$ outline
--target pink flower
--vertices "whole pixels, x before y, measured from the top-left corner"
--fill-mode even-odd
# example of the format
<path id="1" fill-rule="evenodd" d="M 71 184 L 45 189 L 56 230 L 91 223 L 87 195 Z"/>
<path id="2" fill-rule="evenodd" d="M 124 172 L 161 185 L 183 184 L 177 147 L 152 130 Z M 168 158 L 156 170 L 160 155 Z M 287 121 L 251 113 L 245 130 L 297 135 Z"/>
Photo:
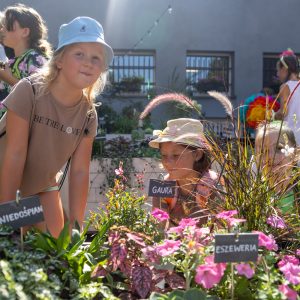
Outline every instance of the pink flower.
<path id="1" fill-rule="evenodd" d="M 216 268 L 213 268 L 209 265 L 199 265 L 196 270 L 196 274 L 195 279 L 196 283 L 202 285 L 204 288 L 209 289 L 213 287 L 214 285 L 219 283 L 222 277 L 222 276 L 218 271 Z"/>
<path id="2" fill-rule="evenodd" d="M 300 264 L 299 259 L 292 255 L 287 255 L 283 256 L 282 260 L 278 263 L 278 267 L 281 268 L 285 266 L 285 265 L 289 263 L 291 264 L 298 265 Z"/>
<path id="3" fill-rule="evenodd" d="M 189 227 L 196 226 L 197 222 L 197 221 L 191 218 L 186 218 L 182 219 L 179 223 L 179 227 L 182 227 L 180 228 L 185 229 L 187 227 Z"/>
<path id="4" fill-rule="evenodd" d="M 115 169 L 115 174 L 118 176 L 123 176 L 124 174 L 124 172 L 122 166 L 117 169 Z"/>
<path id="5" fill-rule="evenodd" d="M 246 219 L 239 219 L 233 218 L 229 218 L 225 220 L 228 222 L 228 223 L 230 227 L 231 227 L 243 222 L 246 222 Z"/>
<path id="6" fill-rule="evenodd" d="M 286 263 L 283 267 L 280 267 L 280 270 L 284 275 L 286 279 L 287 280 L 292 284 L 296 285 L 300 284 L 300 267 L 299 265 L 295 265 L 290 263 Z"/>
<path id="7" fill-rule="evenodd" d="M 213 256 L 205 257 L 205 262 L 207 263 L 203 265 L 199 265 L 196 269 L 196 274 L 195 279 L 196 283 L 202 285 L 204 288 L 209 289 L 213 287 L 214 285 L 219 283 L 224 274 L 224 272 L 226 268 L 226 264 L 224 263 L 217 263 L 217 264 L 213 262 Z"/>
<path id="8" fill-rule="evenodd" d="M 297 249 L 296 251 L 296 255 L 299 256 L 300 256 L 300 249 Z"/>
<path id="9" fill-rule="evenodd" d="M 221 219 L 227 220 L 228 219 L 237 214 L 237 210 L 232 210 L 230 211 L 224 211 L 216 215 L 216 218 Z"/>
<path id="10" fill-rule="evenodd" d="M 163 244 L 157 246 L 156 249 L 157 253 L 161 256 L 167 256 L 171 254 L 172 254 L 178 250 L 181 244 L 181 242 L 179 241 L 169 240 L 165 240 Z"/>
<path id="11" fill-rule="evenodd" d="M 243 263 L 235 265 L 235 269 L 236 269 L 239 275 L 243 275 L 249 279 L 252 278 L 255 272 L 254 271 L 249 264 Z"/>
<path id="12" fill-rule="evenodd" d="M 160 209 L 156 208 L 155 207 L 151 213 L 154 218 L 161 222 L 169 219 L 169 217 L 168 213 Z"/>
<path id="13" fill-rule="evenodd" d="M 273 216 L 269 216 L 267 220 L 267 224 L 271 225 L 272 227 L 282 229 L 286 228 L 286 225 L 283 219 L 280 217 L 276 215 L 271 215 Z"/>
<path id="14" fill-rule="evenodd" d="M 179 226 L 175 227 L 171 227 L 167 232 L 168 234 L 171 233 L 175 233 L 179 235 L 183 232 L 183 228 Z"/>
<path id="15" fill-rule="evenodd" d="M 297 300 L 297 292 L 290 288 L 286 285 L 279 285 L 278 288 L 281 293 L 289 300 Z"/>
<path id="16" fill-rule="evenodd" d="M 276 251 L 278 250 L 278 246 L 273 238 L 270 237 L 261 232 L 257 231 L 253 231 L 253 233 L 257 233 L 259 236 L 258 242 L 258 246 L 262 246 L 271 251 L 272 250 Z"/>

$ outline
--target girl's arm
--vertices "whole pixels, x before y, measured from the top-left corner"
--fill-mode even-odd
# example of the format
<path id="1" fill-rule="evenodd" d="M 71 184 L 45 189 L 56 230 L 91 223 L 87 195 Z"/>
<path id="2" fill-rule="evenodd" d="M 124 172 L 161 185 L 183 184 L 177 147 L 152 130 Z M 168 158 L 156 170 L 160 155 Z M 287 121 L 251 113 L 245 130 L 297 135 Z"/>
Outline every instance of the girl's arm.
<path id="1" fill-rule="evenodd" d="M 19 80 L 20 79 L 18 79 L 12 75 L 12 73 L 10 68 L 7 64 L 4 70 L 0 70 L 0 80 L 4 81 L 11 86 L 15 85 Z"/>
<path id="2" fill-rule="evenodd" d="M 29 123 L 25 120 L 13 112 L 8 110 L 7 114 L 6 127 L 6 149 L 4 154 L 3 163 L 0 179 L 0 189 L 1 191 L 0 202 L 4 202 L 9 201 L 15 199 L 17 189 L 19 189 L 21 184 L 23 171 L 27 154 L 28 139 L 29 131 Z"/>
<path id="3" fill-rule="evenodd" d="M 84 220 L 84 216 L 87 200 L 89 185 L 89 169 L 92 151 L 93 137 L 84 137 L 81 141 L 72 157 L 71 164 L 70 172 L 69 195 L 69 205 L 70 221 L 72 226 L 76 220 L 81 227 Z"/>
<path id="4" fill-rule="evenodd" d="M 276 112 L 275 117 L 276 120 L 283 120 L 285 115 L 286 115 L 288 110 L 287 103 L 288 97 L 289 99 L 290 91 L 288 85 L 285 84 L 281 86 L 279 94 L 280 94 L 280 109 Z"/>

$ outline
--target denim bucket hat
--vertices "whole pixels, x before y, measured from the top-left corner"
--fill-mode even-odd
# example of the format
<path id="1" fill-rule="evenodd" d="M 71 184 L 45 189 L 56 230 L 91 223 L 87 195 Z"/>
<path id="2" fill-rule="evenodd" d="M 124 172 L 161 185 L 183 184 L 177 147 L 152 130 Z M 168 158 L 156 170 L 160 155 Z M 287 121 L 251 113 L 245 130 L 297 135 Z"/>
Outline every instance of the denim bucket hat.
<path id="1" fill-rule="evenodd" d="M 104 37 L 104 33 L 102 25 L 97 21 L 89 17 L 81 16 L 74 19 L 70 22 L 66 24 L 63 24 L 60 26 L 58 38 L 58 45 L 55 51 L 59 51 L 62 47 L 76 43 L 88 42 L 92 42 L 99 43 L 104 46 L 105 52 L 105 58 L 106 68 L 108 68 L 112 61 L 114 56 L 112 48 L 106 43 Z"/>

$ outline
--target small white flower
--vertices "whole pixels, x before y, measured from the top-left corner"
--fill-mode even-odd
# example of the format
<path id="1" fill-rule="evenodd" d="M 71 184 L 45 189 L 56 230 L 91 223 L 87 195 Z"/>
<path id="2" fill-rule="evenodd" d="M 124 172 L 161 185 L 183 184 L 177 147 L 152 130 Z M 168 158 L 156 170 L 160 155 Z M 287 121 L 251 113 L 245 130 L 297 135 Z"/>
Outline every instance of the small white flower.
<path id="1" fill-rule="evenodd" d="M 292 147 L 290 147 L 287 145 L 286 144 L 284 149 L 281 149 L 281 151 L 286 157 L 289 156 L 289 155 L 294 153 L 295 149 Z"/>

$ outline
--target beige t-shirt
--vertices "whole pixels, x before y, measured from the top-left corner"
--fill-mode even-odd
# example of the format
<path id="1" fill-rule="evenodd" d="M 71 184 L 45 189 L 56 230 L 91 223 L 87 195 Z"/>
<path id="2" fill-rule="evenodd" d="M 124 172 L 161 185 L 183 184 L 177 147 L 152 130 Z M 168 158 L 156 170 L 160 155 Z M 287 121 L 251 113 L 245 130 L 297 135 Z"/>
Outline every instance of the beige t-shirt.
<path id="1" fill-rule="evenodd" d="M 22 196 L 32 195 L 42 191 L 51 186 L 56 184 L 55 176 L 74 152 L 82 137 L 95 137 L 97 130 L 97 115 L 95 109 L 93 109 L 88 119 L 89 104 L 85 98 L 77 104 L 71 107 L 66 107 L 62 105 L 53 97 L 51 93 L 44 94 L 38 93 L 39 85 L 34 83 L 35 91 L 35 96 L 29 80 L 23 79 L 15 86 L 3 103 L 8 109 L 14 112 L 29 123 L 31 116 L 33 105 L 35 100 L 35 106 L 32 125 L 29 137 L 29 141 L 27 155 L 21 186 L 21 190 Z"/>

